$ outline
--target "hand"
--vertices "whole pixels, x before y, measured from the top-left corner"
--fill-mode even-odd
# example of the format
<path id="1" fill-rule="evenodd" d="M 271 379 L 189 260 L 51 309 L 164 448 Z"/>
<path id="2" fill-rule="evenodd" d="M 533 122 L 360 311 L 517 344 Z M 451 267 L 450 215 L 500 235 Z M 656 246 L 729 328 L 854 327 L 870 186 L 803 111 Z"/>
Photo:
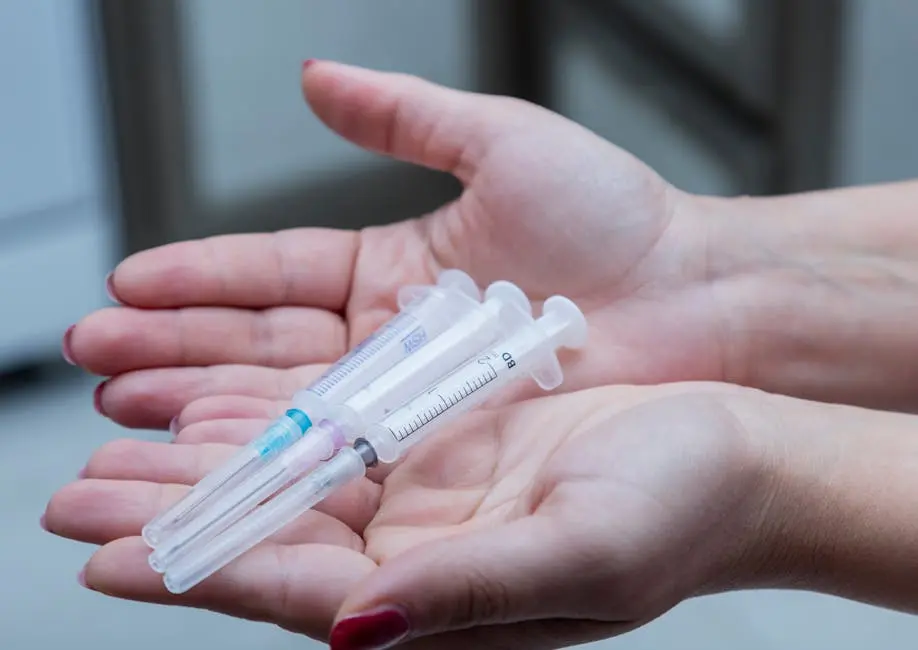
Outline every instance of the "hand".
<path id="1" fill-rule="evenodd" d="M 421 444 L 379 485 L 365 478 L 184 595 L 172 596 L 145 563 L 148 550 L 137 536 L 143 524 L 183 490 L 174 483 L 191 484 L 229 451 L 223 445 L 199 444 L 206 423 L 188 425 L 174 445 L 123 440 L 101 449 L 88 463 L 84 479 L 61 490 L 49 504 L 45 524 L 53 533 L 105 546 L 87 564 L 84 581 L 90 588 L 118 597 L 204 608 L 272 623 L 322 639 L 337 618 L 333 650 L 377 647 L 385 634 L 411 633 L 410 648 L 556 648 L 619 634 L 651 620 L 685 598 L 731 586 L 757 566 L 760 522 L 765 521 L 772 487 L 765 439 L 748 428 L 766 398 L 738 388 L 689 384 L 654 388 L 603 388 L 534 400 L 474 414 L 455 427 Z M 213 441 L 213 428 L 202 436 Z"/>
<path id="2" fill-rule="evenodd" d="M 536 302 L 558 292 L 577 301 L 588 313 L 592 329 L 590 351 L 568 365 L 568 390 L 613 382 L 644 383 L 691 378 L 721 379 L 729 342 L 722 337 L 716 300 L 703 281 L 706 223 L 681 209 L 688 198 L 631 156 L 584 129 L 552 113 L 515 100 L 456 92 L 412 78 L 319 62 L 304 72 L 305 94 L 316 114 L 330 127 L 363 147 L 455 174 L 466 185 L 461 199 L 424 218 L 360 232 L 305 229 L 269 234 L 227 236 L 170 245 L 129 257 L 111 275 L 110 290 L 125 307 L 94 312 L 65 336 L 65 356 L 90 371 L 111 378 L 96 392 L 98 410 L 129 427 L 164 428 L 191 403 L 204 397 L 192 410 L 211 419 L 238 419 L 260 414 L 258 399 L 284 400 L 393 313 L 396 289 L 406 283 L 431 283 L 440 269 L 454 266 L 471 272 L 482 286 L 501 278 L 517 282 Z"/>

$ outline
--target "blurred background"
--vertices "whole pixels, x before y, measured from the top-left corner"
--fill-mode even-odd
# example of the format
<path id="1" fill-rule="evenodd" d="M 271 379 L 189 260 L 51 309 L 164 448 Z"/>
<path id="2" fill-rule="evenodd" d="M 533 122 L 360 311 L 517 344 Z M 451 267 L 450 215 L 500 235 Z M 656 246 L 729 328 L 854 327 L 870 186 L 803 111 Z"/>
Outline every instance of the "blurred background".
<path id="1" fill-rule="evenodd" d="M 86 313 L 105 304 L 104 276 L 129 252 L 182 238 L 301 225 L 356 227 L 414 216 L 452 197 L 459 189 L 449 178 L 368 156 L 328 133 L 305 109 L 298 89 L 302 59 L 317 57 L 412 73 L 455 87 L 520 96 L 564 113 L 631 151 L 685 190 L 722 195 L 775 193 L 918 177 L 918 90 L 913 68 L 918 56 L 918 3 L 907 0 L 187 0 L 0 0 L 0 447 L 0 511 L 5 519 L 0 544 L 0 648 L 92 647 L 96 650 L 218 647 L 275 650 L 321 647 L 266 625 L 236 621 L 210 614 L 115 601 L 78 588 L 75 577 L 92 550 L 40 532 L 37 521 L 54 489 L 72 480 L 93 448 L 125 432 L 93 413 L 91 379 L 62 368 L 58 360 L 61 333 Z M 918 619 L 809 594 L 758 591 L 691 601 L 639 632 L 594 646 L 597 650 L 777 648 L 914 648 L 918 642 Z M 67 426 L 32 426 L 37 417 Z"/>

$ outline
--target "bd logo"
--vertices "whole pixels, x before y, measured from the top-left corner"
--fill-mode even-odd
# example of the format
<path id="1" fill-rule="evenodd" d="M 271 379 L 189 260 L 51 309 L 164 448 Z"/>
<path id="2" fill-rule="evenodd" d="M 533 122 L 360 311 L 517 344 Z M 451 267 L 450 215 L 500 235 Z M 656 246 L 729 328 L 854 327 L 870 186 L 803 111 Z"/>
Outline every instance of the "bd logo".
<path id="1" fill-rule="evenodd" d="M 427 340 L 427 334 L 423 327 L 418 327 L 402 339 L 403 349 L 406 354 L 411 354 L 424 344 Z"/>

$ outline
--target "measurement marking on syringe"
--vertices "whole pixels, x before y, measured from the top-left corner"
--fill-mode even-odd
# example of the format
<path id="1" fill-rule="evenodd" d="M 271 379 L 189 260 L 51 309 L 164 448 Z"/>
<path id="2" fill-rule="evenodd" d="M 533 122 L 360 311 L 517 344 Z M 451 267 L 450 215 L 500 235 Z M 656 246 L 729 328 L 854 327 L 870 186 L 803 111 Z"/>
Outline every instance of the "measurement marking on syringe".
<path id="1" fill-rule="evenodd" d="M 395 429 L 388 428 L 397 441 L 404 440 L 445 413 L 451 408 L 497 379 L 498 374 L 491 362 L 483 362 L 483 373 L 466 380 L 452 391 L 445 394 L 441 392 L 436 395 L 439 400 L 415 415 L 412 419 Z"/>
<path id="2" fill-rule="evenodd" d="M 358 347 L 347 360 L 330 369 L 327 375 L 321 378 L 311 390 L 315 395 L 322 396 L 353 373 L 357 368 L 378 352 L 385 346 L 414 324 L 416 320 L 412 314 L 404 313 L 394 319 L 376 336 L 364 345 Z"/>

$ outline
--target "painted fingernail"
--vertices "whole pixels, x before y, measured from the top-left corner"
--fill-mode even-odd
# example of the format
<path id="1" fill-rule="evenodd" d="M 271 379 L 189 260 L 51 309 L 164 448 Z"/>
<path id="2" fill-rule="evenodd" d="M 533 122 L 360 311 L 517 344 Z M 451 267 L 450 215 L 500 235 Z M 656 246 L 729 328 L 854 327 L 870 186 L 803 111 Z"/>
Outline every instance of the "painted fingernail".
<path id="1" fill-rule="evenodd" d="M 43 530 L 48 531 L 47 524 L 47 518 L 45 513 L 43 513 L 40 518 L 39 522 L 40 526 Z"/>
<path id="2" fill-rule="evenodd" d="M 79 573 L 77 577 L 78 584 L 84 588 L 89 588 L 86 579 L 86 571 L 84 567 Z"/>
<path id="3" fill-rule="evenodd" d="M 409 622 L 404 612 L 398 609 L 386 608 L 349 617 L 341 620 L 334 627 L 331 633 L 329 641 L 331 650 L 384 650 L 392 647 L 405 639 L 408 635 L 410 628 Z"/>
<path id="4" fill-rule="evenodd" d="M 314 58 L 310 58 L 312 59 L 305 60 L 302 65 L 303 72 L 304 71 L 305 71 L 310 67 L 314 65 L 318 60 Z"/>
<path id="5" fill-rule="evenodd" d="M 116 294 L 113 280 L 114 272 L 110 272 L 106 277 L 105 282 L 105 287 L 106 293 L 110 300 L 118 304 L 122 304 L 121 303 Z"/>
<path id="6" fill-rule="evenodd" d="M 177 436 L 179 432 L 178 421 L 178 417 L 173 417 L 170 422 L 168 428 L 169 432 L 173 437 Z"/>
<path id="7" fill-rule="evenodd" d="M 107 417 L 102 405 L 102 394 L 104 389 L 108 382 L 104 381 L 97 386 L 94 392 L 93 397 L 93 404 L 95 411 L 104 417 Z"/>
<path id="8" fill-rule="evenodd" d="M 72 336 L 76 326 L 72 324 L 66 331 L 62 339 L 61 350 L 62 357 L 69 365 L 74 366 L 76 365 L 72 350 Z"/>

